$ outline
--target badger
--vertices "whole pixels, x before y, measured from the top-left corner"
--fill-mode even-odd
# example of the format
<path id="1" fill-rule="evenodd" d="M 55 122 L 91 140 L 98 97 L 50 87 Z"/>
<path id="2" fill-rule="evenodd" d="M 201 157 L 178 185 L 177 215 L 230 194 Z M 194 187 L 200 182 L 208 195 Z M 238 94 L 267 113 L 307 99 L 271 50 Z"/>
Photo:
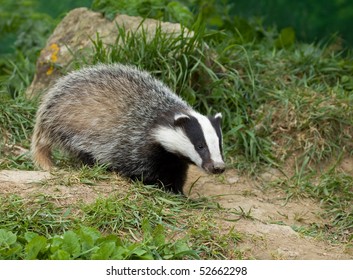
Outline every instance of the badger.
<path id="1" fill-rule="evenodd" d="M 74 71 L 60 78 L 44 96 L 38 110 L 31 145 L 31 151 L 34 163 L 43 170 L 49 170 L 54 166 L 51 157 L 53 147 L 72 155 L 86 165 L 101 164 L 123 176 L 141 181 L 145 184 L 157 184 L 172 192 L 182 193 L 189 164 L 194 164 L 208 173 L 217 174 L 225 171 L 225 166 L 222 148 L 221 113 L 207 117 L 197 112 L 163 83 L 148 73 L 133 66 L 118 64 L 99 64 Z"/>

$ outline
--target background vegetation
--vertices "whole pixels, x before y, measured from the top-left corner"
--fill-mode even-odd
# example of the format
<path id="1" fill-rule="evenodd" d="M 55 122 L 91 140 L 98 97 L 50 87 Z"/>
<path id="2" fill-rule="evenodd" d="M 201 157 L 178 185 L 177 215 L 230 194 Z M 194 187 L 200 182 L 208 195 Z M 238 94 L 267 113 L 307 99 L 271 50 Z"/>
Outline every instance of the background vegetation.
<path id="1" fill-rule="evenodd" d="M 84 59 L 77 54 L 75 58 L 75 67 L 102 62 L 129 62 L 148 70 L 161 79 L 203 113 L 222 111 L 225 117 L 223 125 L 227 164 L 255 177 L 265 167 L 277 167 L 288 176 L 267 187 L 284 189 L 288 198 L 311 197 L 321 202 L 330 224 L 328 228 L 314 226 L 305 230 L 322 234 L 329 239 L 348 243 L 353 240 L 353 178 L 336 168 L 343 157 L 353 155 L 353 58 L 349 48 L 345 48 L 339 36 L 331 37 L 330 32 L 341 31 L 344 39 L 350 40 L 344 28 L 351 17 L 349 1 L 330 1 L 331 14 L 323 18 L 319 1 L 304 2 L 274 1 L 274 6 L 251 1 L 238 1 L 233 5 L 228 1 L 115 1 L 111 0 L 77 1 L 61 1 L 56 11 L 52 10 L 49 1 L 2 1 L 0 10 L 0 168 L 33 170 L 33 166 L 28 154 L 31 133 L 38 101 L 25 99 L 24 92 L 34 74 L 36 58 L 46 39 L 67 10 L 77 6 L 86 5 L 112 19 L 117 12 L 179 22 L 195 32 L 191 37 L 185 33 L 173 40 L 160 33 L 149 43 L 143 35 L 127 34 L 121 28 L 117 39 L 124 47 L 104 46 L 98 36 L 91 57 Z M 94 204 L 80 206 L 79 214 L 63 213 L 40 196 L 30 207 L 24 200 L 17 197 L 0 197 L 0 258 L 86 259 L 95 258 L 153 259 L 158 258 L 219 258 L 242 257 L 236 249 L 226 250 L 228 244 L 236 245 L 240 238 L 233 230 L 226 234 L 220 235 L 214 225 L 206 223 L 210 217 L 222 214 L 223 210 L 208 202 L 186 200 L 137 183 L 132 185 L 124 199 L 116 197 L 99 200 Z M 102 168 L 71 170 L 58 154 L 56 161 L 71 174 L 64 183 L 58 175 L 57 181 L 69 186 L 73 175 L 79 183 L 91 184 L 111 178 Z M 277 23 L 279 28 L 273 25 L 271 11 L 284 17 Z M 189 228 L 193 229 L 171 239 L 167 237 L 171 229 L 179 233 Z M 258 18 L 258 10 L 267 12 L 264 19 Z M 201 214 L 196 218 L 187 216 L 194 211 Z M 175 216 L 185 217 L 185 221 L 175 220 Z M 301 16 L 309 11 L 313 18 Z M 340 21 L 328 20 L 339 15 Z M 138 236 L 131 231 L 138 228 Z"/>

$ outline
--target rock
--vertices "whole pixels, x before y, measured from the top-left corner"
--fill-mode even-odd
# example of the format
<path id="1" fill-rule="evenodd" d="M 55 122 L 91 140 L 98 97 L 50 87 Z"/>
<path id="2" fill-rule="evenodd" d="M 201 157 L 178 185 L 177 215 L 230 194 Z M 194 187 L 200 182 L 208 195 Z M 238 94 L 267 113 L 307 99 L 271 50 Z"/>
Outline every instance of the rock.
<path id="1" fill-rule="evenodd" d="M 259 175 L 259 178 L 265 182 L 266 183 L 274 181 L 282 177 L 283 177 L 283 175 L 280 170 L 279 170 L 275 168 L 268 168 L 265 172 Z"/>
<path id="2" fill-rule="evenodd" d="M 238 175 L 233 174 L 231 175 L 226 177 L 227 182 L 230 184 L 235 184 L 239 182 L 240 178 Z"/>
<path id="3" fill-rule="evenodd" d="M 104 44 L 113 44 L 118 34 L 118 27 L 124 27 L 127 32 L 145 30 L 148 38 L 153 38 L 156 28 L 160 25 L 162 32 L 173 34 L 180 34 L 181 30 L 180 24 L 168 23 L 150 19 L 146 19 L 124 15 L 117 15 L 113 21 L 109 21 L 100 13 L 91 11 L 86 8 L 77 8 L 68 13 L 64 19 L 58 25 L 48 40 L 37 61 L 36 72 L 33 82 L 28 88 L 26 93 L 27 97 L 34 97 L 46 91 L 61 74 L 60 69 L 68 69 L 73 59 L 73 53 L 80 51 L 84 52 L 90 50 L 93 45 L 91 39 L 95 40 L 98 33 Z"/>
<path id="4" fill-rule="evenodd" d="M 10 170 L 3 170 L 1 171 L 0 172 L 0 185 L 3 183 L 22 184 L 26 184 L 37 183 L 50 178 L 50 174 L 49 172 L 37 171 L 32 171 Z"/>

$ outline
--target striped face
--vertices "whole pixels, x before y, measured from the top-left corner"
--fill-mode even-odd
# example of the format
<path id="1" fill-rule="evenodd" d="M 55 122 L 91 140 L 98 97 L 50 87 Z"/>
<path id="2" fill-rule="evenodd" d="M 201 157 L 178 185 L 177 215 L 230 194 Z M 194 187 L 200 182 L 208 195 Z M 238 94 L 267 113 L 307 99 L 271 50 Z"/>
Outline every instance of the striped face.
<path id="1" fill-rule="evenodd" d="M 182 155 L 201 168 L 210 173 L 222 173 L 225 168 L 222 152 L 221 114 L 219 113 L 212 117 L 206 117 L 196 112 L 191 111 L 189 115 L 183 114 L 176 114 L 174 117 L 174 126 L 167 127 L 165 126 L 161 126 L 157 128 L 154 134 L 157 141 L 168 151 L 173 153 Z"/>

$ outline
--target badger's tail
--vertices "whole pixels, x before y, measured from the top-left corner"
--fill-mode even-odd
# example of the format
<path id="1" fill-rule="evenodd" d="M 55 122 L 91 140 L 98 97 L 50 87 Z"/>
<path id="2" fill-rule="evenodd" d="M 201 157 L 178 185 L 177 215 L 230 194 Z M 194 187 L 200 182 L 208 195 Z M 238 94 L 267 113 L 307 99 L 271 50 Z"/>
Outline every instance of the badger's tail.
<path id="1" fill-rule="evenodd" d="M 32 137 L 31 148 L 31 154 L 35 165 L 43 169 L 48 171 L 52 168 L 53 164 L 51 159 L 51 155 L 52 145 L 49 140 L 41 125 L 40 121 L 37 121 L 34 128 L 34 132 Z"/>

